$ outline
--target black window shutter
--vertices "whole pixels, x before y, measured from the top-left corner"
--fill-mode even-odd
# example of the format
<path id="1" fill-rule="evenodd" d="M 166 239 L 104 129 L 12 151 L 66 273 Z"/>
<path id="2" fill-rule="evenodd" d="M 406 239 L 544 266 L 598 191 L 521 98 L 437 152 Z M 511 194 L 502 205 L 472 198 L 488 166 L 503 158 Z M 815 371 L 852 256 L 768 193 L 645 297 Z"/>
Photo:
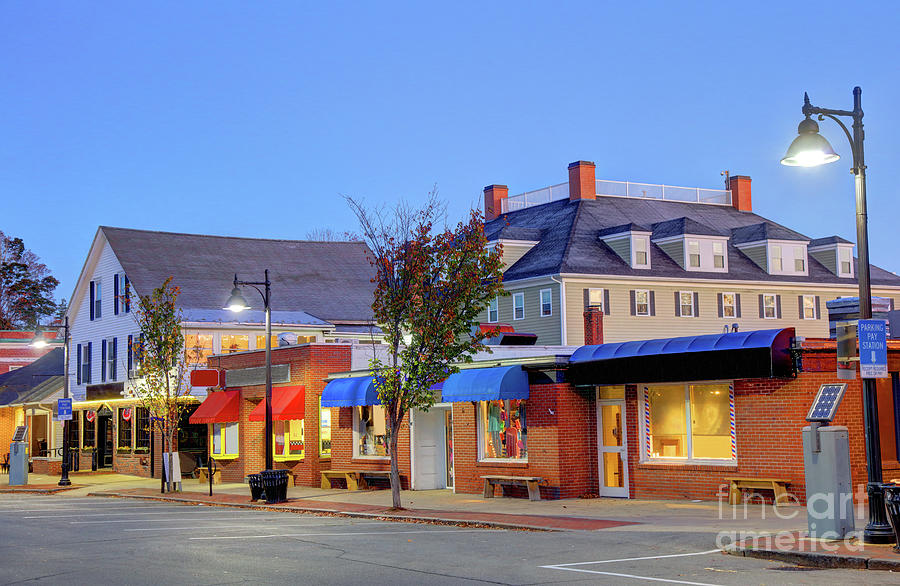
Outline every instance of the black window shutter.
<path id="1" fill-rule="evenodd" d="M 133 369 L 133 335 L 128 335 L 127 342 L 127 371 L 126 376 L 130 378 L 130 374 Z"/>
<path id="2" fill-rule="evenodd" d="M 110 377 L 113 381 L 117 380 L 117 338 L 114 337 L 112 341 L 112 353 L 110 371 Z"/>
<path id="3" fill-rule="evenodd" d="M 87 371 L 83 377 L 85 383 L 91 384 L 92 368 L 92 342 L 88 342 L 87 347 Z"/>
<path id="4" fill-rule="evenodd" d="M 680 293 L 679 291 L 675 291 L 674 295 L 675 299 L 675 316 L 679 318 L 682 314 L 681 315 Z"/>
<path id="5" fill-rule="evenodd" d="M 816 319 L 821 319 L 820 310 L 820 296 L 816 296 L 815 299 L 815 315 Z"/>
<path id="6" fill-rule="evenodd" d="M 119 315 L 119 297 L 120 293 L 119 288 L 119 274 L 114 274 L 113 281 L 114 285 L 114 289 L 113 294 L 114 315 Z"/>
<path id="7" fill-rule="evenodd" d="M 724 317 L 723 293 L 717 293 L 717 303 L 718 317 L 720 318 Z"/>
<path id="8" fill-rule="evenodd" d="M 804 298 L 802 295 L 798 296 L 799 316 L 800 319 L 804 319 L 804 305 L 803 300 Z"/>
<path id="9" fill-rule="evenodd" d="M 82 384 L 82 345 L 77 343 L 76 350 L 76 384 Z"/>
<path id="10" fill-rule="evenodd" d="M 697 292 L 693 292 L 693 299 L 694 317 L 699 317 L 699 293 Z"/>
<path id="11" fill-rule="evenodd" d="M 764 310 L 764 296 L 761 294 L 758 295 L 759 314 L 759 318 L 761 318 L 761 319 L 765 317 Z"/>
<path id="12" fill-rule="evenodd" d="M 650 314 L 651 316 L 655 316 L 655 292 L 651 290 L 649 293 L 649 298 Z"/>
<path id="13" fill-rule="evenodd" d="M 89 295 L 89 311 L 90 319 L 92 322 L 95 318 L 95 282 L 91 281 L 89 286 L 90 290 Z"/>
<path id="14" fill-rule="evenodd" d="M 106 382 L 107 378 L 107 343 L 105 339 L 101 343 L 101 382 Z"/>
<path id="15" fill-rule="evenodd" d="M 781 320 L 782 316 L 781 295 L 776 295 L 776 317 Z"/>
<path id="16" fill-rule="evenodd" d="M 124 277 L 124 309 L 125 313 L 130 313 L 130 282 L 126 274 Z"/>
<path id="17" fill-rule="evenodd" d="M 610 300 L 609 302 L 610 297 L 608 289 L 604 289 L 603 291 L 604 301 L 603 312 L 606 316 L 610 314 Z"/>
<path id="18" fill-rule="evenodd" d="M 632 316 L 636 315 L 636 299 L 635 290 L 630 290 L 630 313 Z"/>
<path id="19" fill-rule="evenodd" d="M 739 318 L 741 317 L 741 295 L 739 294 L 735 294 L 735 309 L 736 317 Z"/>

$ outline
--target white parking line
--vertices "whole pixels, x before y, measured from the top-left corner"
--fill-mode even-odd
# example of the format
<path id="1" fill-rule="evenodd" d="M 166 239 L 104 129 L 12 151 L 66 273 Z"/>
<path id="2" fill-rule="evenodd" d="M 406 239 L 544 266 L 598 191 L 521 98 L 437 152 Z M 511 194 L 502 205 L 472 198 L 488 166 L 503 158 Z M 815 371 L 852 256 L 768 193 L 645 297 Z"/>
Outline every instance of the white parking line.
<path id="1" fill-rule="evenodd" d="M 260 535 L 238 536 L 228 536 L 194 537 L 189 539 L 194 540 L 226 540 L 249 539 L 257 539 L 279 537 L 317 537 L 328 536 L 349 537 L 381 535 L 409 534 L 432 533 L 452 533 L 483 532 L 483 529 L 473 529 L 469 530 L 463 529 L 461 530 L 421 530 L 399 531 L 365 532 L 312 533 L 276 534 Z"/>
<path id="2" fill-rule="evenodd" d="M 540 566 L 541 568 L 548 569 L 568 571 L 623 578 L 628 578 L 638 580 L 682 584 L 697 586 L 718 586 L 714 584 L 688 581 L 669 578 L 661 578 L 613 572 L 576 568 L 571 566 L 577 566 L 614 563 L 621 562 L 651 560 L 670 558 L 698 556 L 721 552 L 717 549 L 707 551 L 678 554 L 670 554 L 666 555 L 638 557 L 560 564 Z"/>

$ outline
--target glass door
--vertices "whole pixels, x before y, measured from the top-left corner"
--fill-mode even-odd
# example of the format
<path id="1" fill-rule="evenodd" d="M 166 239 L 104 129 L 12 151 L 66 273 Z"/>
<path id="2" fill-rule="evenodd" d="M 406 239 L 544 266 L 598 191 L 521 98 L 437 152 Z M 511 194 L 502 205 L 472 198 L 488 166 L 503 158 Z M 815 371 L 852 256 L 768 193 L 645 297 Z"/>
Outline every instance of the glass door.
<path id="1" fill-rule="evenodd" d="M 600 496 L 628 497 L 627 476 L 627 452 L 625 430 L 625 413 L 624 390 L 622 388 L 622 398 L 611 398 L 620 394 L 603 389 L 598 391 L 597 400 L 598 432 L 598 448 L 600 480 Z"/>

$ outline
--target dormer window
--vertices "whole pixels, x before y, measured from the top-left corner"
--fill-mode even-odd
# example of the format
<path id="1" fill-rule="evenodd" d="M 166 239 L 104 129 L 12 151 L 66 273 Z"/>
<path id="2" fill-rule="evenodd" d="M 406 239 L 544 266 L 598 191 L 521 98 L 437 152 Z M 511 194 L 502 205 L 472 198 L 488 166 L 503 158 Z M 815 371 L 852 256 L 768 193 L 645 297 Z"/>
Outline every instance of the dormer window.
<path id="1" fill-rule="evenodd" d="M 700 268 L 701 264 L 700 245 L 698 241 L 688 241 L 688 250 L 689 266 L 692 268 Z"/>
<path id="2" fill-rule="evenodd" d="M 714 268 L 719 269 L 723 269 L 725 266 L 725 250 L 723 242 L 713 242 L 712 246 L 713 254 L 713 264 Z"/>
<path id="3" fill-rule="evenodd" d="M 839 250 L 839 276 L 844 277 L 853 277 L 851 248 L 847 247 L 841 247 Z"/>
<path id="4" fill-rule="evenodd" d="M 772 245 L 770 249 L 770 259 L 772 272 L 776 272 L 779 273 L 783 272 L 783 266 L 782 247 L 779 245 Z"/>
<path id="5" fill-rule="evenodd" d="M 727 258 L 725 253 L 728 241 L 727 237 L 719 231 L 686 217 L 682 217 L 654 224 L 651 239 L 659 248 L 682 268 L 687 271 L 727 273 Z"/>
<path id="6" fill-rule="evenodd" d="M 613 252 L 633 269 L 651 269 L 650 250 L 650 238 L 651 232 L 640 226 L 633 224 L 626 224 L 601 230 L 598 235 L 599 239 L 609 247 Z"/>
<path id="7" fill-rule="evenodd" d="M 807 250 L 807 246 L 805 243 L 783 242 L 775 242 L 769 241 L 767 245 L 768 251 L 768 273 L 772 275 L 808 275 Z"/>
<path id="8" fill-rule="evenodd" d="M 649 263 L 649 239 L 645 236 L 635 236 L 632 236 L 633 262 L 633 267 L 648 267 Z"/>
<path id="9" fill-rule="evenodd" d="M 812 256 L 833 274 L 842 278 L 853 278 L 853 259 L 852 255 L 853 243 L 837 236 L 831 236 L 810 241 L 808 248 L 808 254 Z"/>
<path id="10" fill-rule="evenodd" d="M 794 268 L 795 272 L 802 273 L 806 271 L 806 263 L 805 258 L 806 254 L 802 246 L 794 246 Z"/>

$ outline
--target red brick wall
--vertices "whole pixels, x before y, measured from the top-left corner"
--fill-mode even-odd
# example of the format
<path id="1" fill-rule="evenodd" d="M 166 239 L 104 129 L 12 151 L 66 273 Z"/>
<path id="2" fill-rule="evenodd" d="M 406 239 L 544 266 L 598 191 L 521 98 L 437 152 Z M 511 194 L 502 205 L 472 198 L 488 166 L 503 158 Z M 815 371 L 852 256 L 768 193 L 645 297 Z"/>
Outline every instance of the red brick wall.
<path id="1" fill-rule="evenodd" d="M 10 446 L 15 429 L 16 415 L 18 408 L 8 407 L 2 407 L 0 410 L 0 454 L 8 454 Z"/>
<path id="2" fill-rule="evenodd" d="M 355 450 L 353 439 L 353 407 L 332 408 L 332 413 L 337 415 L 332 422 L 332 468 L 338 470 L 345 469 L 383 471 L 390 471 L 390 458 L 354 458 Z M 403 489 L 408 489 L 410 485 L 411 470 L 410 457 L 410 441 L 409 416 L 407 415 L 402 422 L 398 440 L 398 466 L 401 479 L 401 485 Z"/>

